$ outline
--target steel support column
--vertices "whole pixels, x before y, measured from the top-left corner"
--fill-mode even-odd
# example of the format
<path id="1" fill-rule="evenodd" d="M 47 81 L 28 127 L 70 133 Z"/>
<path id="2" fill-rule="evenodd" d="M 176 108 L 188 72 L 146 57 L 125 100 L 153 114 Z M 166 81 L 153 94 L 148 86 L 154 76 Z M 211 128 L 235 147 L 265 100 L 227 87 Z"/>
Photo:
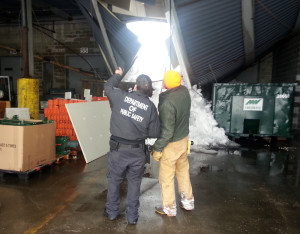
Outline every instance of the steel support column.
<path id="1" fill-rule="evenodd" d="M 188 70 L 191 71 L 185 51 L 186 51 L 183 42 L 182 38 L 182 34 L 179 25 L 176 10 L 174 6 L 174 1 L 172 0 L 165 0 L 166 18 L 171 27 L 170 26 L 171 39 L 174 45 L 175 51 L 180 65 L 181 71 L 183 75 L 183 79 L 187 88 L 191 89 L 191 83 L 189 77 Z"/>
<path id="2" fill-rule="evenodd" d="M 106 48 L 107 48 L 108 54 L 114 66 L 114 68 L 111 68 L 108 63 L 107 65 L 109 66 L 109 70 L 111 73 L 112 74 L 114 73 L 114 69 L 117 68 L 117 63 L 115 58 L 109 41 L 104 24 L 102 19 L 101 14 L 98 7 L 98 1 L 96 0 L 92 0 L 92 2 L 94 10 L 95 11 L 99 26 L 101 30 L 102 35 L 104 39 Z M 102 52 L 101 48 L 100 49 Z"/>
<path id="3" fill-rule="evenodd" d="M 255 4 L 254 0 L 242 0 L 241 3 L 242 13 L 242 17 L 243 37 L 245 56 L 245 62 L 246 66 L 250 65 L 254 62 L 255 58 L 255 41 L 254 22 L 254 18 L 255 14 L 254 5 Z"/>

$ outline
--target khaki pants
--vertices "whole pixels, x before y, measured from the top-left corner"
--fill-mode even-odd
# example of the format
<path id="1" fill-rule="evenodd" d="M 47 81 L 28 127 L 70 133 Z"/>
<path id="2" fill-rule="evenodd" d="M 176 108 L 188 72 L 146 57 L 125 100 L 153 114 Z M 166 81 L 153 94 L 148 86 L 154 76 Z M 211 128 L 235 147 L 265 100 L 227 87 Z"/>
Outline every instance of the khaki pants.
<path id="1" fill-rule="evenodd" d="M 188 137 L 183 138 L 183 139 L 176 142 L 169 143 L 163 150 L 163 155 L 160 161 L 159 180 L 161 188 L 162 202 L 163 207 L 166 208 L 174 209 L 176 215 L 176 205 L 175 190 L 174 177 L 176 176 L 178 184 L 178 189 L 182 200 L 190 200 L 194 201 L 190 179 L 189 172 L 189 164 L 187 156 Z"/>

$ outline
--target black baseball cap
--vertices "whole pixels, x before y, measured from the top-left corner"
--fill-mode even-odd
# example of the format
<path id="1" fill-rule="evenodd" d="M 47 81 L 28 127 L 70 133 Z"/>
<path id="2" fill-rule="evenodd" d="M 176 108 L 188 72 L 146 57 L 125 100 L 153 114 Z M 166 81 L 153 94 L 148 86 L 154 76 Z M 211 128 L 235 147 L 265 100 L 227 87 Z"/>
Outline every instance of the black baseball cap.
<path id="1" fill-rule="evenodd" d="M 138 76 L 136 80 L 137 89 L 141 91 L 142 93 L 147 94 L 150 98 L 152 95 L 152 91 L 154 90 L 152 86 L 152 81 L 149 76 L 145 75 L 146 74 L 142 74 Z"/>

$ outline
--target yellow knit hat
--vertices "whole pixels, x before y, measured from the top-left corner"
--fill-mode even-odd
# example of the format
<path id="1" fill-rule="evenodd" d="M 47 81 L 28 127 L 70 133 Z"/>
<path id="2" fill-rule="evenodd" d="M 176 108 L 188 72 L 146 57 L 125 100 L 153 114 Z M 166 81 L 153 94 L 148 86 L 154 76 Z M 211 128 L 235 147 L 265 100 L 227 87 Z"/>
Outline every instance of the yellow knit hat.
<path id="1" fill-rule="evenodd" d="M 181 82 L 181 76 L 178 72 L 170 70 L 169 70 L 164 73 L 164 81 L 166 88 L 170 89 L 180 86 Z"/>

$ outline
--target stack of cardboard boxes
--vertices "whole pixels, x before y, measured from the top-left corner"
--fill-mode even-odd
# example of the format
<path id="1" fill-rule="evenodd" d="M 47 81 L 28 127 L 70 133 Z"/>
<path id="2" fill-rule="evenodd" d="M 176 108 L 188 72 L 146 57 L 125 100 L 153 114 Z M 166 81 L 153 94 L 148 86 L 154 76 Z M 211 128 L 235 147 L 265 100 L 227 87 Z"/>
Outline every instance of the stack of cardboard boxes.
<path id="1" fill-rule="evenodd" d="M 55 123 L 46 123 L 44 124 L 30 125 L 24 126 L 6 125 L 0 124 L 0 170 L 14 171 L 19 172 L 25 172 L 41 166 L 47 164 L 51 163 L 56 160 L 55 143 Z M 37 120 L 29 120 L 32 121 L 39 121 Z"/>

